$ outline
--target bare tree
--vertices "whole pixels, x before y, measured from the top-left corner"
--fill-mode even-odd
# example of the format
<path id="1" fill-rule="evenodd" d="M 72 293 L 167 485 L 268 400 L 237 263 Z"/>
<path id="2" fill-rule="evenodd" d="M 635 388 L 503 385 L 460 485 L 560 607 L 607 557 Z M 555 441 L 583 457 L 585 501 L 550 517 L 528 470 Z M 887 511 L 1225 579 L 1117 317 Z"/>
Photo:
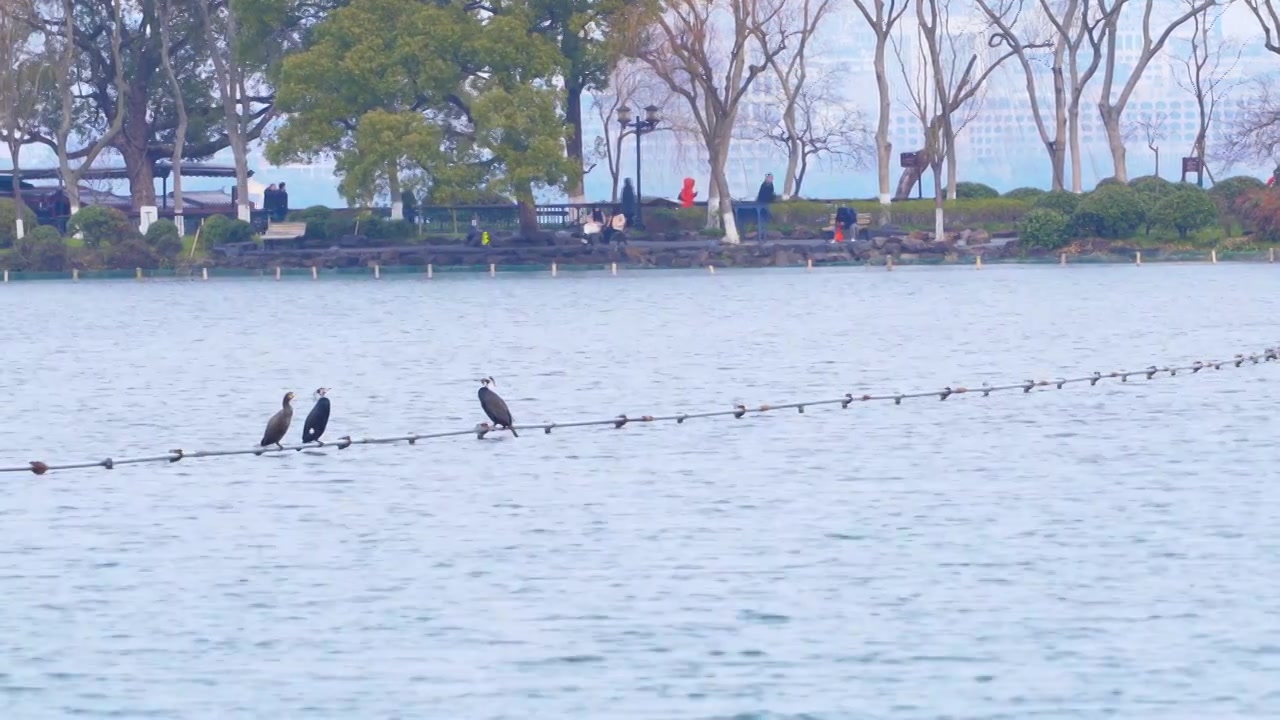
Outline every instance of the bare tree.
<path id="1" fill-rule="evenodd" d="M 839 99 L 838 91 L 845 74 L 839 71 L 831 71 L 807 78 L 804 85 L 796 94 L 782 89 L 779 94 L 790 95 L 790 100 L 780 100 L 786 109 L 778 112 L 765 113 L 756 126 L 753 139 L 767 139 L 789 153 L 787 185 L 789 197 L 800 195 L 808 169 L 814 164 L 825 163 L 832 167 L 862 168 L 875 151 L 873 137 L 865 117 L 860 111 L 846 107 Z"/>
<path id="2" fill-rule="evenodd" d="M 891 98 L 886 61 L 886 52 L 895 27 L 908 9 L 910 0 L 853 0 L 875 37 L 874 58 L 874 70 L 876 78 L 878 101 L 878 110 L 875 140 L 879 188 L 879 201 L 887 209 L 891 201 L 892 144 L 889 138 L 891 114 Z"/>
<path id="3" fill-rule="evenodd" d="M 182 160 L 189 119 L 181 87 L 171 59 L 171 25 L 170 0 L 157 0 L 156 5 L 162 46 L 161 61 L 171 89 L 177 117 L 172 158 L 172 176 L 174 221 L 180 236 L 185 236 L 185 225 L 182 180 Z"/>
<path id="4" fill-rule="evenodd" d="M 1154 170 L 1153 175 L 1160 177 L 1160 153 L 1159 142 L 1167 138 L 1165 124 L 1169 115 L 1163 111 L 1154 113 L 1144 111 L 1139 115 L 1138 119 L 1128 123 L 1125 135 L 1126 143 L 1131 137 L 1141 136 L 1147 147 L 1153 152 L 1154 162 Z"/>
<path id="5" fill-rule="evenodd" d="M 1175 79 L 1179 86 L 1195 98 L 1197 109 L 1197 132 L 1189 154 L 1199 159 L 1202 170 L 1214 178 L 1206 163 L 1206 149 L 1209 132 L 1220 101 L 1227 97 L 1240 83 L 1234 74 L 1244 47 L 1235 41 L 1211 39 L 1211 32 L 1222 20 L 1226 10 L 1226 6 L 1214 9 L 1208 8 L 1192 17 L 1193 33 L 1187 43 L 1187 51 L 1178 62 L 1183 70 Z M 1183 0 L 1190 5 L 1194 0 Z"/>
<path id="6" fill-rule="evenodd" d="M 0 136 L 9 152 L 12 169 L 11 179 L 13 200 L 16 208 L 16 238 L 25 236 L 23 213 L 24 204 L 21 190 L 20 149 L 34 141 L 39 128 L 39 114 L 43 90 L 51 78 L 49 68 L 34 47 L 37 38 L 31 19 L 36 11 L 33 3 L 28 0 L 13 0 L 0 6 L 0 97 L 5 98 L 0 104 Z"/>
<path id="7" fill-rule="evenodd" d="M 115 85 L 118 89 L 108 127 L 91 145 L 81 150 L 71 151 L 70 144 L 75 118 L 75 105 L 81 86 L 89 82 L 80 73 L 90 72 L 76 64 L 77 42 L 73 0 L 62 0 L 61 34 L 57 37 L 46 37 L 46 48 L 56 56 L 56 80 L 60 97 L 61 113 L 54 142 L 72 216 L 80 210 L 79 186 L 84 173 L 90 169 L 98 157 L 115 139 L 123 127 L 128 91 L 124 81 L 125 64 L 122 59 L 121 42 L 122 13 L 118 0 L 109 0 L 108 6 L 111 17 L 110 57 L 114 67 Z M 84 158 L 74 169 L 69 162 L 72 154 Z"/>
<path id="8" fill-rule="evenodd" d="M 1068 84 L 1064 64 L 1070 51 L 1078 51 L 1080 44 L 1079 29 L 1083 0 L 987 0 L 977 0 L 979 6 L 1013 51 L 1023 71 L 1032 118 L 1050 160 L 1052 190 L 1064 190 L 1069 108 Z M 1033 66 L 1033 61 L 1041 59 L 1031 51 L 1051 47 L 1048 57 L 1052 73 L 1053 99 L 1051 133 L 1042 108 L 1036 81 L 1038 75 Z M 1038 8 L 1042 22 L 1036 22 L 1029 18 Z"/>
<path id="9" fill-rule="evenodd" d="M 726 168 L 739 109 L 751 86 L 785 48 L 792 33 L 781 25 L 784 0 L 667 0 L 657 15 L 646 14 L 634 27 L 635 53 L 674 93 L 687 101 L 688 109 L 706 147 L 709 163 L 711 196 L 708 203 L 708 225 L 723 226 L 725 243 L 739 243 Z"/>
<path id="10" fill-rule="evenodd" d="M 1228 132 L 1224 133 L 1216 149 L 1215 157 L 1228 166 L 1241 162 L 1273 162 L 1280 157 L 1280 83 L 1274 75 L 1267 74 L 1251 80 L 1251 91 L 1248 96 L 1236 102 L 1235 117 Z"/>
<path id="11" fill-rule="evenodd" d="M 1103 126 L 1107 135 L 1114 167 L 1114 177 L 1123 183 L 1128 180 L 1124 131 L 1121 120 L 1126 106 L 1151 60 L 1161 51 L 1172 33 L 1207 8 L 1217 5 L 1218 0 L 1193 0 L 1185 11 L 1168 22 L 1157 36 L 1152 32 L 1152 15 L 1157 3 L 1166 8 L 1170 0 L 1111 0 L 1109 8 L 1106 0 L 1096 0 L 1106 18 L 1100 28 L 1101 32 L 1088 36 L 1094 55 L 1103 54 L 1102 86 L 1098 107 Z M 1142 43 L 1131 63 L 1121 62 L 1117 47 L 1121 26 L 1121 17 L 1125 7 L 1142 10 L 1141 32 Z M 1122 64 L 1129 69 L 1127 78 L 1116 78 Z M 1117 96 L 1114 89 L 1118 81 L 1123 83 Z"/>
<path id="12" fill-rule="evenodd" d="M 898 183 L 897 198 L 905 198 L 921 177 L 925 166 L 933 170 L 935 194 L 935 229 L 940 235 L 943 222 L 944 187 L 941 173 L 944 161 L 948 168 L 948 186 L 953 199 L 956 185 L 956 140 L 963 128 L 976 117 L 987 81 L 1002 64 L 1017 53 L 1012 49 L 1001 51 L 995 49 L 1007 44 L 1003 35 L 996 33 L 979 42 L 980 33 L 956 33 L 951 30 L 949 0 L 916 0 L 920 53 L 919 64 L 906 62 L 900 41 L 894 38 L 894 46 L 909 87 L 910 106 L 921 124 L 924 136 L 924 148 L 916 154 L 924 161 L 919 166 L 905 169 Z M 985 46 L 985 67 L 978 73 L 978 46 Z M 915 78 L 911 77 L 906 68 L 915 64 Z"/>
<path id="13" fill-rule="evenodd" d="M 799 192 L 796 181 L 797 173 L 804 176 L 800 167 L 805 158 L 804 134 L 801 130 L 801 106 L 810 78 L 809 53 L 813 46 L 815 33 L 825 22 L 833 7 L 833 0 L 793 0 L 785 10 L 784 24 L 795 29 L 790 45 L 770 60 L 770 65 L 777 79 L 781 104 L 780 119 L 788 162 L 782 198 L 787 200 Z"/>
<path id="14" fill-rule="evenodd" d="M 671 107 L 672 92 L 665 84 L 657 80 L 645 64 L 623 61 L 611 73 L 607 92 L 594 95 L 592 105 L 601 123 L 601 134 L 595 138 L 593 150 L 594 159 L 604 160 L 611 182 L 611 203 L 617 203 L 622 170 L 622 158 L 625 151 L 624 142 L 635 130 L 622 130 L 617 124 L 617 112 L 620 107 L 640 108 L 649 105 L 664 108 L 664 117 L 653 133 L 679 133 L 686 128 L 678 108 Z M 592 164 L 586 172 L 593 170 L 596 165 Z"/>
<path id="15" fill-rule="evenodd" d="M 197 4 L 207 40 L 224 113 L 224 120 L 228 141 L 233 155 L 236 177 L 238 216 L 243 221 L 250 221 L 252 205 L 248 197 L 247 139 L 251 115 L 244 68 L 237 56 L 239 41 L 238 17 L 233 3 L 213 0 L 198 0 Z M 398 187 L 392 189 L 393 203 L 399 199 Z"/>

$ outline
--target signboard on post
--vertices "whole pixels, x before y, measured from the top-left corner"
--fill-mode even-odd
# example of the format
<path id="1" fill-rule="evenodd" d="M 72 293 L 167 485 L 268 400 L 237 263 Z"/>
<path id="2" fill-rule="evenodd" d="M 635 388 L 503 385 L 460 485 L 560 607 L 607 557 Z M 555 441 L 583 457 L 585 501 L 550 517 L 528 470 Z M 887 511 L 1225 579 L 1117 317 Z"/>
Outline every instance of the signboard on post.
<path id="1" fill-rule="evenodd" d="M 919 162 L 920 158 L 918 153 L 912 152 L 905 152 L 900 154 L 900 167 L 907 169 L 915 168 L 919 167 Z"/>
<path id="2" fill-rule="evenodd" d="M 1195 173 L 1197 176 L 1197 184 L 1203 188 L 1203 178 L 1204 164 L 1202 158 L 1193 156 L 1182 158 L 1182 174 L 1181 181 L 1186 183 L 1186 176 L 1190 173 Z"/>

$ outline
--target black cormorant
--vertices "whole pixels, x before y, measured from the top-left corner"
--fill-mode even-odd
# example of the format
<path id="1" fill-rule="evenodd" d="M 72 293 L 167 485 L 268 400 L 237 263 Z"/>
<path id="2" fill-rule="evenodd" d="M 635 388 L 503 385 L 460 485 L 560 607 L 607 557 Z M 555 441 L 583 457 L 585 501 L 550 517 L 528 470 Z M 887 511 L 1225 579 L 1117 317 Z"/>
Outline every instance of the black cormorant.
<path id="1" fill-rule="evenodd" d="M 260 446 L 264 447 L 275 444 L 280 450 L 284 450 L 280 442 L 284 437 L 291 423 L 293 411 L 290 402 L 295 396 L 293 392 L 289 392 L 284 395 L 281 409 L 271 417 L 267 424 Z"/>
<path id="2" fill-rule="evenodd" d="M 330 401 L 326 396 L 327 388 L 320 388 L 315 391 L 316 404 L 305 419 L 302 437 L 302 443 L 316 442 L 323 447 L 319 439 L 325 431 L 330 413 Z"/>
<path id="3" fill-rule="evenodd" d="M 481 386 L 478 391 L 478 395 L 482 408 L 491 421 L 498 427 L 504 427 L 512 432 L 514 438 L 519 436 L 512 426 L 512 415 L 505 401 L 488 386 L 497 384 L 492 377 L 481 379 Z"/>

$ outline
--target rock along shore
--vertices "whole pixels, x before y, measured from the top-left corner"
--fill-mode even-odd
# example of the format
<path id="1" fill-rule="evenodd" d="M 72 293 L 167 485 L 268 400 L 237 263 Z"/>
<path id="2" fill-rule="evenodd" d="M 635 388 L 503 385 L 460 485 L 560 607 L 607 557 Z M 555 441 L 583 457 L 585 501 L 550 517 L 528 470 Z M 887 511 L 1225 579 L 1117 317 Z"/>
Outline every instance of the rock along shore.
<path id="1" fill-rule="evenodd" d="M 227 256 L 216 254 L 201 264 L 205 266 L 242 269 L 305 268 L 335 269 L 379 265 L 388 267 L 433 265 L 437 267 L 556 265 L 570 269 L 574 266 L 618 265 L 645 268 L 693 268 L 709 266 L 749 268 L 782 267 L 860 263 L 883 264 L 888 256 L 901 263 L 924 262 L 966 262 L 978 254 L 989 260 L 1019 255 L 1018 242 L 990 241 L 985 233 L 955 233 L 940 243 L 922 233 L 837 243 L 819 240 L 749 240 L 737 245 L 727 245 L 716 240 L 634 241 L 625 246 L 585 245 L 580 242 L 549 245 L 498 244 L 480 248 L 457 245 L 415 245 L 367 248 L 323 248 L 288 250 L 262 250 Z"/>

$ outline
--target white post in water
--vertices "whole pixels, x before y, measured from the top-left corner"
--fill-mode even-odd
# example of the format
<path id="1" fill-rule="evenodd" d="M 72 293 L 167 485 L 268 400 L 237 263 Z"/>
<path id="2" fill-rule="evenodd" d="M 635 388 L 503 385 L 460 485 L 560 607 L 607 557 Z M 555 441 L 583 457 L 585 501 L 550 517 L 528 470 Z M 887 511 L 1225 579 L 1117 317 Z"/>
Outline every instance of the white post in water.
<path id="1" fill-rule="evenodd" d="M 202 267 L 201 276 L 202 274 L 202 280 L 207 281 L 209 276 L 208 273 L 208 267 Z"/>
<path id="2" fill-rule="evenodd" d="M 807 260 L 806 269 L 808 271 L 812 271 L 813 269 L 813 262 L 812 258 L 808 258 Z"/>
<path id="3" fill-rule="evenodd" d="M 433 276 L 433 264 L 428 263 L 427 268 L 427 278 L 432 280 Z"/>
<path id="4" fill-rule="evenodd" d="M 1275 260 L 1275 248 L 1273 247 L 1269 249 L 1269 262 L 1274 264 Z"/>
<path id="5" fill-rule="evenodd" d="M 403 207 L 403 202 L 397 201 L 393 201 L 391 204 L 391 220 L 395 221 L 404 220 Z"/>
<path id="6" fill-rule="evenodd" d="M 1064 267 L 1067 263 L 1067 254 L 1064 252 L 1060 254 L 1060 265 Z"/>
<path id="7" fill-rule="evenodd" d="M 311 273 L 314 281 L 318 279 L 318 269 L 314 264 L 311 268 Z"/>
<path id="8" fill-rule="evenodd" d="M 150 226 L 158 220 L 158 208 L 155 206 L 142 206 L 140 209 L 140 216 L 139 231 L 145 235 Z"/>
<path id="9" fill-rule="evenodd" d="M 1142 263 L 1141 255 L 1141 251 L 1135 251 L 1135 262 L 1139 267 Z"/>
<path id="10" fill-rule="evenodd" d="M 143 269 L 139 267 L 140 268 L 135 268 L 135 276 L 137 280 L 141 281 L 143 278 Z"/>
<path id="11" fill-rule="evenodd" d="M 616 276 L 617 274 L 617 263 L 612 261 L 611 266 L 611 274 Z"/>
<path id="12" fill-rule="evenodd" d="M 9 271 L 10 270 L 6 269 L 3 272 L 3 282 L 8 284 L 9 280 Z"/>
<path id="13" fill-rule="evenodd" d="M 713 275 L 715 274 L 715 270 L 714 265 L 708 265 L 709 273 Z"/>
<path id="14" fill-rule="evenodd" d="M 79 279 L 79 270 L 74 268 L 73 267 L 72 276 L 73 281 L 78 281 Z"/>
<path id="15" fill-rule="evenodd" d="M 558 267 L 556 262 L 551 263 L 551 273 L 552 277 L 557 277 L 558 273 Z"/>
<path id="16" fill-rule="evenodd" d="M 982 255 L 975 255 L 975 267 L 978 271 L 982 269 Z"/>
<path id="17" fill-rule="evenodd" d="M 496 263 L 490 263 L 489 268 L 489 273 L 491 277 L 496 277 Z"/>
<path id="18" fill-rule="evenodd" d="M 1211 249 L 1211 264 L 1217 264 L 1218 261 L 1216 249 Z"/>
<path id="19" fill-rule="evenodd" d="M 278 281 L 281 279 L 281 273 L 282 275 L 281 269 L 278 265 L 275 269 L 275 280 Z"/>
<path id="20" fill-rule="evenodd" d="M 374 264 L 374 275 L 375 279 L 380 279 L 380 264 Z"/>
<path id="21" fill-rule="evenodd" d="M 894 263 L 892 255 L 886 255 L 885 262 L 886 267 L 887 271 L 892 271 Z"/>

